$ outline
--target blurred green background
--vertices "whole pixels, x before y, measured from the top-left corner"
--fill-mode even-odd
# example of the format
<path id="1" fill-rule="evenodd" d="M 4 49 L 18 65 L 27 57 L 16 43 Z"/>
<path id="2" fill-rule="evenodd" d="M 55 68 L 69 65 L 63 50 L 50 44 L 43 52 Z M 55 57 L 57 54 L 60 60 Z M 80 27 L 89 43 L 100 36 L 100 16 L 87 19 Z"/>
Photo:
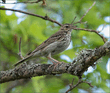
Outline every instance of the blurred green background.
<path id="1" fill-rule="evenodd" d="M 19 40 L 21 36 L 22 38 L 22 42 L 21 46 L 22 54 L 24 57 L 29 51 L 33 51 L 36 47 L 53 34 L 59 30 L 60 26 L 54 23 L 32 16 L 13 12 L 9 15 L 7 15 L 6 11 L 2 10 L 0 10 L 0 65 L 0 71 L 12 69 L 12 65 L 17 62 L 21 58 L 18 56 L 19 48 Z M 20 10 L 29 12 L 43 16 L 47 15 L 51 18 L 63 24 L 66 23 L 71 23 L 75 16 L 77 16 L 75 22 L 79 21 L 82 16 L 88 9 L 93 3 L 93 0 L 46 0 L 46 6 L 42 6 L 42 2 L 35 4 L 37 3 L 31 4 L 25 4 L 21 3 L 17 4 L 13 4 L 13 9 L 20 9 Z M 25 79 L 8 82 L 0 85 L 0 87 L 1 93 L 40 93 L 38 92 L 45 93 L 64 93 L 68 88 L 69 90 L 69 85 L 72 81 L 73 77 L 75 78 L 74 84 L 76 84 L 78 79 L 78 78 L 69 74 L 62 74 L 62 75 L 34 77 L 30 79 Z M 109 56 L 105 56 L 98 60 L 98 64 L 94 67 L 90 67 L 88 71 L 83 74 L 83 80 L 85 80 L 91 82 L 94 87 L 92 88 L 86 84 L 85 83 L 81 84 L 70 92 L 71 93 L 110 93 L 110 73 L 107 73 L 107 69 L 106 66 L 109 59 Z M 73 30 L 72 33 L 72 41 L 70 47 L 65 51 L 59 54 L 54 56 L 54 58 L 60 61 L 68 62 L 72 62 L 72 61 L 82 49 L 93 49 L 98 47 L 104 44 L 103 41 L 97 34 L 85 31 L 77 31 Z M 77 24 L 78 28 L 85 28 L 97 30 L 98 27 L 103 24 L 110 25 L 110 22 L 106 22 L 104 19 L 105 17 L 110 16 L 110 0 L 97 0 L 96 3 L 83 19 L 83 22 L 87 21 L 87 24 Z M 36 59 L 35 59 L 31 62 L 36 63 L 41 63 L 41 64 L 49 62 L 46 58 L 41 57 Z M 16 0 L 20 2 L 26 1 L 27 0 Z M 12 5 L 6 4 L 10 6 Z M 3 7 L 5 6 L 0 6 Z"/>

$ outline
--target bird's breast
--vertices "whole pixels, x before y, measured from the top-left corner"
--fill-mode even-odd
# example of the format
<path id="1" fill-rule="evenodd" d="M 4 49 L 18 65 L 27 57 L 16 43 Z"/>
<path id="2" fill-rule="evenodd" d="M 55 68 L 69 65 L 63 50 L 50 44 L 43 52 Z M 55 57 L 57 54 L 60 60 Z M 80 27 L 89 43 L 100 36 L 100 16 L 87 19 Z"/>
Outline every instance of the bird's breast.
<path id="1" fill-rule="evenodd" d="M 67 49 L 70 43 L 71 39 L 71 32 L 68 32 L 65 36 L 58 41 L 57 46 L 52 52 L 51 54 L 54 55 L 59 53 L 62 52 Z"/>

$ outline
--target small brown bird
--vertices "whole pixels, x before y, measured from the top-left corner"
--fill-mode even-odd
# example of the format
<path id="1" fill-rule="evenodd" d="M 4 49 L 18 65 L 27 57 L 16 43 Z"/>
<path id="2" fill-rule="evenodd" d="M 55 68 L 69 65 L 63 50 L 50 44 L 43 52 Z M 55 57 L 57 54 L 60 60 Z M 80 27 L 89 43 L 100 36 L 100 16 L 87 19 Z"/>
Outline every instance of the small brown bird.
<path id="1" fill-rule="evenodd" d="M 71 24 L 65 24 L 63 25 L 62 25 L 59 31 L 54 34 L 41 44 L 32 52 L 26 57 L 23 59 L 17 62 L 14 66 L 16 66 L 20 64 L 21 63 L 22 63 L 28 59 L 35 58 L 42 56 L 48 57 L 47 58 L 51 61 L 52 61 L 53 64 L 59 63 L 60 62 L 50 56 L 52 55 L 59 54 L 59 53 L 64 51 L 69 45 L 71 40 L 71 35 L 72 29 L 76 28 L 76 26 L 74 26 Z"/>

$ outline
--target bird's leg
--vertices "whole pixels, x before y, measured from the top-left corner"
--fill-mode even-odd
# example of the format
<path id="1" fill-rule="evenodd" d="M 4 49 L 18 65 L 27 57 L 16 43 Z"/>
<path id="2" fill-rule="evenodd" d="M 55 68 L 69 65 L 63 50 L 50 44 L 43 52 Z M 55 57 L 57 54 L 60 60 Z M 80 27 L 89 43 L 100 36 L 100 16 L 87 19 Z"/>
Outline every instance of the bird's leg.
<path id="1" fill-rule="evenodd" d="M 54 68 L 55 69 L 57 65 L 61 63 L 62 62 L 60 62 L 57 60 L 51 57 L 51 53 L 48 53 L 50 54 L 46 57 L 55 65 Z M 51 65 L 47 68 L 49 69 L 52 65 Z M 55 62 L 56 62 L 56 63 L 55 64 Z"/>

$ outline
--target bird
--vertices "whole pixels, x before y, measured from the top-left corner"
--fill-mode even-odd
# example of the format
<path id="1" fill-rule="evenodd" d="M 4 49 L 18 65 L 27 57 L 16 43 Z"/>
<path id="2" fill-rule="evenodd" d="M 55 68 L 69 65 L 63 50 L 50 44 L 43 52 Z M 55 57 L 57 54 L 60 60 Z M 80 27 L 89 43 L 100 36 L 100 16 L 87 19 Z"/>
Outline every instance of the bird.
<path id="1" fill-rule="evenodd" d="M 71 33 L 74 28 L 76 28 L 76 26 L 72 25 L 72 22 L 71 24 L 67 23 L 66 24 L 62 24 L 59 30 L 60 31 L 58 31 L 54 34 L 52 35 L 46 40 L 42 43 L 33 51 L 23 59 L 22 59 L 13 65 L 16 66 L 30 59 L 39 57 L 43 56 L 49 59 L 52 63 L 56 65 L 56 64 L 60 63 L 60 62 L 52 57 L 52 55 L 55 55 L 60 53 L 67 49 L 71 41 Z"/>

